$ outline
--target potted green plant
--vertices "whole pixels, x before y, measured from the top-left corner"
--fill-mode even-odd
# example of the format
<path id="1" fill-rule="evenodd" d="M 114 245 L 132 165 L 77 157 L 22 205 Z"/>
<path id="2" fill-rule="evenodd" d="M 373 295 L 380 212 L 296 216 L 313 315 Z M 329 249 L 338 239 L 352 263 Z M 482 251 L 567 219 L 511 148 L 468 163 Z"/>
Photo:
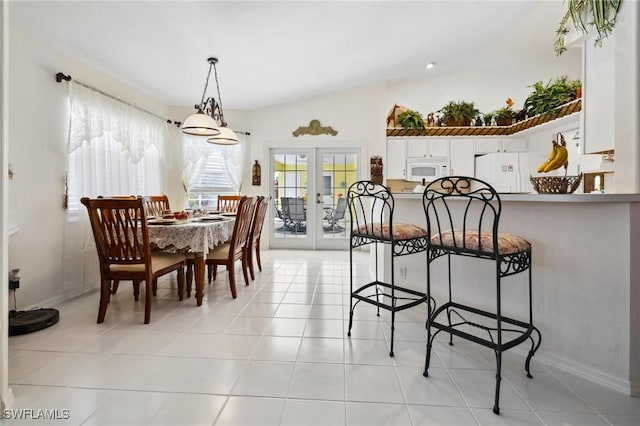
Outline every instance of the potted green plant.
<path id="1" fill-rule="evenodd" d="M 502 107 L 495 111 L 495 118 L 497 126 L 508 126 L 513 124 L 516 115 L 516 111 L 512 110 L 513 104 L 512 98 L 507 98 L 505 102 L 506 102 L 506 106 Z"/>
<path id="2" fill-rule="evenodd" d="M 490 126 L 492 125 L 492 121 L 495 115 L 495 113 L 493 112 L 487 112 L 489 113 L 484 113 L 482 117 L 483 118 L 484 126 Z"/>
<path id="3" fill-rule="evenodd" d="M 447 126 L 469 126 L 474 119 L 478 116 L 479 110 L 475 108 L 474 102 L 456 101 L 451 101 L 438 111 L 442 114 L 441 121 Z"/>
<path id="4" fill-rule="evenodd" d="M 614 29 L 615 22 L 622 0 L 566 0 L 567 11 L 561 20 L 556 31 L 556 40 L 554 44 L 555 50 L 557 55 L 561 55 L 566 50 L 565 43 L 565 37 L 569 32 L 571 26 L 585 35 L 592 29 L 596 30 L 595 44 L 601 47 L 603 39 L 608 37 Z"/>
<path id="5" fill-rule="evenodd" d="M 544 114 L 555 115 L 559 106 L 572 101 L 576 99 L 581 88 L 581 84 L 580 80 L 569 80 L 567 76 L 563 76 L 550 81 L 545 85 L 539 81 L 530 86 L 534 89 L 525 101 L 523 109 L 525 110 L 528 117 L 532 117 L 539 114 Z"/>
<path id="6" fill-rule="evenodd" d="M 415 129 L 420 130 L 425 128 L 424 120 L 421 114 L 418 111 L 408 110 L 401 113 L 398 117 L 398 123 L 405 129 Z"/>

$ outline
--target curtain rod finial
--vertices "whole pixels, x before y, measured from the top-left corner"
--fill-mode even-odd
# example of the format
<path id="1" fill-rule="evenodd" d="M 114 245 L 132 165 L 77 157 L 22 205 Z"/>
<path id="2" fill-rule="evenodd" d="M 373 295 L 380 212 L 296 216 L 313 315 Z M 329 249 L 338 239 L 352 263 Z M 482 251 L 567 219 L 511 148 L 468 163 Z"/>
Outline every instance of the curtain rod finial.
<path id="1" fill-rule="evenodd" d="M 69 82 L 67 81 L 71 81 L 71 76 L 66 75 L 61 72 L 58 72 L 56 75 L 56 80 L 59 84 L 62 80 Z"/>

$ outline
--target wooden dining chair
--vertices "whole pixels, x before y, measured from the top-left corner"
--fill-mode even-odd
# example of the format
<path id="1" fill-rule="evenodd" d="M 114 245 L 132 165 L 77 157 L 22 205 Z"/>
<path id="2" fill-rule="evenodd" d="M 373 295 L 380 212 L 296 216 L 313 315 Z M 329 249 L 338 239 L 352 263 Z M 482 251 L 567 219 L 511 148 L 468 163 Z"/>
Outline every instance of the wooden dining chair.
<path id="1" fill-rule="evenodd" d="M 165 211 L 170 211 L 170 205 L 168 197 L 165 195 L 142 196 L 145 213 L 147 217 L 152 216 L 162 216 Z M 116 294 L 119 287 L 119 280 L 114 280 L 111 289 L 111 294 Z M 112 196 L 111 198 L 123 199 L 138 198 L 133 195 L 131 196 Z M 157 279 L 153 281 L 152 291 L 154 297 L 157 291 Z"/>
<path id="2" fill-rule="evenodd" d="M 250 228 L 255 202 L 255 198 L 251 198 L 243 197 L 239 203 L 233 231 L 230 241 L 220 245 L 209 251 L 206 261 L 208 272 L 208 279 L 209 283 L 215 279 L 218 265 L 225 265 L 229 274 L 229 283 L 233 299 L 237 298 L 237 293 L 235 281 L 235 272 L 234 265 L 237 260 L 241 260 L 244 279 L 246 285 L 249 285 L 245 252 L 245 248 L 249 235 Z"/>
<path id="3" fill-rule="evenodd" d="M 100 264 L 101 288 L 99 309 L 97 323 L 103 323 L 111 295 L 111 281 L 132 280 L 134 287 L 134 299 L 138 301 L 140 281 L 145 281 L 145 309 L 144 324 L 149 323 L 152 297 L 152 286 L 155 279 L 174 270 L 178 270 L 178 285 L 179 299 L 182 300 L 184 291 L 184 274 L 185 256 L 181 254 L 174 254 L 158 252 L 151 253 L 147 221 L 142 198 L 130 199 L 100 198 L 92 199 L 84 197 L 80 200 L 87 209 L 94 236 Z"/>
<path id="4" fill-rule="evenodd" d="M 147 216 L 162 216 L 165 211 L 171 211 L 169 200 L 167 195 L 152 195 L 143 197 L 145 210 Z"/>
<path id="5" fill-rule="evenodd" d="M 107 196 L 106 198 L 123 199 L 135 199 L 138 197 L 135 195 L 112 195 L 108 197 Z M 119 287 L 119 280 L 113 280 L 111 284 L 111 294 L 116 294 Z M 103 196 L 98 196 L 98 198 L 104 198 L 106 197 Z"/>
<path id="6" fill-rule="evenodd" d="M 249 235 L 245 249 L 246 253 L 246 261 L 252 281 L 255 277 L 253 262 L 253 256 L 255 252 L 256 259 L 259 270 L 262 271 L 260 255 L 260 246 L 261 234 L 265 217 L 270 204 L 271 196 L 263 197 L 264 196 L 259 196 L 256 202 Z"/>
<path id="7" fill-rule="evenodd" d="M 240 201 L 244 196 L 238 195 L 218 195 L 217 200 L 217 210 L 220 211 L 232 213 L 236 213 L 238 209 Z"/>

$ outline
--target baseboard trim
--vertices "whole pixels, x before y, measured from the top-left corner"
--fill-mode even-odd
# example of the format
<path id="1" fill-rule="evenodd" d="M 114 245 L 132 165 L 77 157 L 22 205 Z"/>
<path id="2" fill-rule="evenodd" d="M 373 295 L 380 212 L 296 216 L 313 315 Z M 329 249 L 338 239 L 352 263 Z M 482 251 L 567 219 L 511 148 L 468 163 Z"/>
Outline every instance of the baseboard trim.
<path id="1" fill-rule="evenodd" d="M 604 386 L 630 396 L 638 395 L 638 392 L 640 383 L 627 380 L 614 376 L 608 373 L 594 368 L 565 357 L 557 356 L 549 353 L 537 352 L 533 358 L 546 366 L 554 367 L 567 373 L 573 374 L 584 379 Z M 524 356 L 527 356 L 527 351 L 514 348 L 514 352 L 517 352 Z"/>
<path id="2" fill-rule="evenodd" d="M 73 299 L 77 298 L 86 294 L 98 291 L 100 289 L 93 287 L 95 288 L 87 288 L 66 293 L 49 299 L 44 301 L 39 302 L 38 304 L 26 307 L 25 310 L 28 310 L 40 308 L 54 308 L 58 305 L 69 301 Z"/>

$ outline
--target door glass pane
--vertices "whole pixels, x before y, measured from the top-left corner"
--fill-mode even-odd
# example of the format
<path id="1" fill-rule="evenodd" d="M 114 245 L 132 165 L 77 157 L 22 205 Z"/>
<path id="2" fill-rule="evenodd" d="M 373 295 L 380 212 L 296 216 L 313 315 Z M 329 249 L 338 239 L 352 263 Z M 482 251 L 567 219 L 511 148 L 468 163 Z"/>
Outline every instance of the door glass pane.
<path id="1" fill-rule="evenodd" d="M 347 210 L 346 196 L 347 188 L 357 180 L 357 154 L 336 153 L 322 154 L 323 166 L 323 186 L 322 190 L 323 198 L 323 226 L 322 239 L 348 238 L 349 234 L 349 214 Z"/>
<path id="2" fill-rule="evenodd" d="M 303 154 L 274 154 L 273 201 L 275 209 L 274 222 L 274 237 L 278 239 L 287 238 L 307 238 L 307 218 L 306 214 L 308 158 Z"/>

